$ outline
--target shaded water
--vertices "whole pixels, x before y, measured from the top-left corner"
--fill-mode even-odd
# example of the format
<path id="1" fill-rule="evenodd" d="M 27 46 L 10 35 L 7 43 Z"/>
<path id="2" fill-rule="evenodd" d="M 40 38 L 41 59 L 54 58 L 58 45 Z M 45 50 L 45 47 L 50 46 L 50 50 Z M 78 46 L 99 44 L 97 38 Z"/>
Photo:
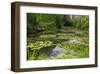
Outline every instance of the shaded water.
<path id="1" fill-rule="evenodd" d="M 63 49 L 58 46 L 56 46 L 56 47 L 52 49 L 52 51 L 49 56 L 49 58 L 51 58 L 55 57 L 60 54 L 64 53 L 64 51 L 62 50 Z"/>

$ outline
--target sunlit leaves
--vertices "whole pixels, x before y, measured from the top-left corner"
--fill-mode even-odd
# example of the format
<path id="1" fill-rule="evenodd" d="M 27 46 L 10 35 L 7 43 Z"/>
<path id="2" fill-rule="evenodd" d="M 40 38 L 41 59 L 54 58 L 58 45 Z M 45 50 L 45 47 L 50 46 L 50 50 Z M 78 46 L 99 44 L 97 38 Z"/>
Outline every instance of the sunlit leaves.
<path id="1" fill-rule="evenodd" d="M 52 42 L 50 41 L 35 41 L 34 43 L 30 43 L 26 46 L 29 48 L 31 49 L 29 50 L 39 50 L 41 48 L 52 45 Z"/>

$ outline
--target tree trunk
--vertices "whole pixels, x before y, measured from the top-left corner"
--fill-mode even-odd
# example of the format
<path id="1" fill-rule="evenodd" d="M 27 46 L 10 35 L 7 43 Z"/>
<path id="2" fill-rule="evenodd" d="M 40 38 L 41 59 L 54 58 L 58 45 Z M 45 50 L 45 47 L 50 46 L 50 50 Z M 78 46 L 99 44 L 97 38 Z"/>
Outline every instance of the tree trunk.
<path id="1" fill-rule="evenodd" d="M 72 26 L 72 21 L 71 23 L 72 19 L 72 15 L 64 15 L 63 19 L 64 21 L 64 26 Z"/>

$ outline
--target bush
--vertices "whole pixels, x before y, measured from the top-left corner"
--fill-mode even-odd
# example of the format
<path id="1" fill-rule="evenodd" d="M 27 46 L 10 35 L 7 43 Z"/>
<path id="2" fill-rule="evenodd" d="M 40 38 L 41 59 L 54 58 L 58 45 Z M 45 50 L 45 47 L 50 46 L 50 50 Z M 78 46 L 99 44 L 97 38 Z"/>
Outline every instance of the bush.
<path id="1" fill-rule="evenodd" d="M 78 28 L 76 29 L 88 30 L 89 26 L 89 17 L 87 16 L 75 16 L 74 14 L 73 18 L 72 23 L 73 21 L 73 27 Z"/>

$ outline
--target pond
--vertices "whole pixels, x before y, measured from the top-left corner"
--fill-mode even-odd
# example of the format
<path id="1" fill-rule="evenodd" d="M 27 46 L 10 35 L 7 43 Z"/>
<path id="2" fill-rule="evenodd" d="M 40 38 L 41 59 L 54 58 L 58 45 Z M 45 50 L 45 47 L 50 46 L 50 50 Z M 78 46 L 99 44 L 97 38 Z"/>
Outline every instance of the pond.
<path id="1" fill-rule="evenodd" d="M 46 59 L 44 60 L 55 59 L 65 59 L 80 58 L 88 58 L 89 56 L 89 38 L 88 33 L 85 32 L 80 30 L 75 31 L 73 30 L 70 30 L 66 31 L 62 31 L 54 33 L 46 33 L 35 36 L 37 37 L 30 36 L 32 37 L 28 37 L 27 42 L 28 40 L 27 49 L 27 56 L 28 54 L 27 59 L 30 60 L 42 60 Z"/>

